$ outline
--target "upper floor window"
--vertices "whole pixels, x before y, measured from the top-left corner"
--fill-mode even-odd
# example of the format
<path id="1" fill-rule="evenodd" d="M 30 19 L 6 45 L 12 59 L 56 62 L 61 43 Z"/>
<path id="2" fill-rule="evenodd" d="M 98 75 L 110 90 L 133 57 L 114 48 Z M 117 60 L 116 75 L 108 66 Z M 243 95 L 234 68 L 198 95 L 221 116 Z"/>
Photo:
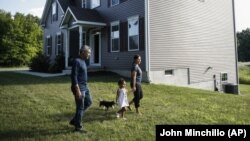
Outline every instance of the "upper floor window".
<path id="1" fill-rule="evenodd" d="M 52 21 L 57 21 L 57 3 L 55 2 L 53 2 L 52 7 Z"/>
<path id="2" fill-rule="evenodd" d="M 128 50 L 131 51 L 135 51 L 139 50 L 139 17 L 137 16 L 133 16 L 135 17 L 128 18 Z"/>
<path id="3" fill-rule="evenodd" d="M 91 9 L 95 8 L 99 6 L 100 6 L 100 0 L 91 0 Z"/>
<path id="4" fill-rule="evenodd" d="M 52 39 L 50 35 L 46 37 L 46 52 L 47 56 L 51 56 L 52 54 Z"/>
<path id="5" fill-rule="evenodd" d="M 110 0 L 111 2 L 111 6 L 114 6 L 119 4 L 120 2 L 120 0 Z"/>
<path id="6" fill-rule="evenodd" d="M 86 0 L 82 0 L 82 8 L 87 8 L 87 2 L 86 4 L 87 1 Z"/>
<path id="7" fill-rule="evenodd" d="M 117 22 L 112 22 L 111 25 L 111 52 L 117 52 L 120 50 L 119 47 L 120 49 L 119 44 L 119 40 L 120 36 L 119 38 L 120 33 L 119 28 L 119 21 L 115 21 Z"/>

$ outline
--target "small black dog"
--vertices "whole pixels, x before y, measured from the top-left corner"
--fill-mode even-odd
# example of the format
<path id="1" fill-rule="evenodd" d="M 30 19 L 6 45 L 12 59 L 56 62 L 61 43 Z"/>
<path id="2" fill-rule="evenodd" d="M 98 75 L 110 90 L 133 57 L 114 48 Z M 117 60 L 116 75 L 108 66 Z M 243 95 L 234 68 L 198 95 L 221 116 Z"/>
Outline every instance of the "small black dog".
<path id="1" fill-rule="evenodd" d="M 99 107 L 102 107 L 103 105 L 103 107 L 106 111 L 110 108 L 112 107 L 114 110 L 115 102 L 113 101 L 109 101 L 101 100 L 99 104 Z"/>

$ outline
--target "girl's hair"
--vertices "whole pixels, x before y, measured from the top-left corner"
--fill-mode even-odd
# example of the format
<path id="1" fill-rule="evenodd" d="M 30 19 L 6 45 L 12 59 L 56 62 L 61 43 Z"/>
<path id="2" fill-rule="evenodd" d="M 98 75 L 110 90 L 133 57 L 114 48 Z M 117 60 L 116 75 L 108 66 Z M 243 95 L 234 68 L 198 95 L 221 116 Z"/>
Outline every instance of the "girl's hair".
<path id="1" fill-rule="evenodd" d="M 120 80 L 119 78 L 118 85 L 120 85 L 124 84 L 125 81 L 122 77 Z"/>

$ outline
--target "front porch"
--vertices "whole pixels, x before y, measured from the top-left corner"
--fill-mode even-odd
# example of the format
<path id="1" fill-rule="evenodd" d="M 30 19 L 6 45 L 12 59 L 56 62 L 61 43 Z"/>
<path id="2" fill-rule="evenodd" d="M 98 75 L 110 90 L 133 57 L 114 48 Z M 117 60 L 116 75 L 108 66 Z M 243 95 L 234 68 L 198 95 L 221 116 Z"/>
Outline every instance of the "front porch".
<path id="1" fill-rule="evenodd" d="M 104 21 L 97 12 L 97 11 L 89 9 L 75 8 L 68 8 L 64 17 L 61 23 L 61 25 L 62 31 L 63 29 L 66 34 L 65 38 L 66 37 L 65 41 L 66 45 L 64 46 L 65 66 L 66 70 L 65 71 L 67 74 L 71 68 L 73 59 L 77 57 L 78 57 L 80 48 L 85 45 L 89 45 L 91 48 L 91 56 L 89 60 L 87 62 L 88 66 L 92 69 L 94 68 L 98 68 L 98 69 L 102 66 L 101 63 L 101 50 L 102 46 L 101 39 L 102 32 L 100 31 L 107 25 Z"/>

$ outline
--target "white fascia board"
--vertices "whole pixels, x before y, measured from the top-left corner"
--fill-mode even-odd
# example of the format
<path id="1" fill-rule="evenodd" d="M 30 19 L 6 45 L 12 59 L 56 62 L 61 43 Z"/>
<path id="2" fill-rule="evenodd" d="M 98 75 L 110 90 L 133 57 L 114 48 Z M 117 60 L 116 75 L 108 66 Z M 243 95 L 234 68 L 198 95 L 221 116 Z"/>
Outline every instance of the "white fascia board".
<path id="1" fill-rule="evenodd" d="M 43 20 L 44 22 L 48 14 L 48 11 L 50 7 L 49 4 L 50 6 L 52 1 L 50 0 L 46 0 L 46 1 L 43 11 L 41 19 L 41 24 L 43 24 Z"/>
<path id="2" fill-rule="evenodd" d="M 72 24 L 82 24 L 95 25 L 102 26 L 106 26 L 106 23 L 95 22 L 81 21 L 78 20 Z"/>
<path id="3" fill-rule="evenodd" d="M 77 21 L 77 20 L 74 15 L 70 8 L 68 7 L 64 16 L 60 24 L 61 29 L 62 28 L 65 27 L 63 24 L 67 17 L 71 15 L 72 15 L 75 21 Z"/>
<path id="4" fill-rule="evenodd" d="M 58 4 L 59 5 L 61 10 L 63 13 L 64 14 L 66 12 L 64 12 L 62 7 L 60 3 L 59 4 L 58 0 L 56 0 Z"/>

